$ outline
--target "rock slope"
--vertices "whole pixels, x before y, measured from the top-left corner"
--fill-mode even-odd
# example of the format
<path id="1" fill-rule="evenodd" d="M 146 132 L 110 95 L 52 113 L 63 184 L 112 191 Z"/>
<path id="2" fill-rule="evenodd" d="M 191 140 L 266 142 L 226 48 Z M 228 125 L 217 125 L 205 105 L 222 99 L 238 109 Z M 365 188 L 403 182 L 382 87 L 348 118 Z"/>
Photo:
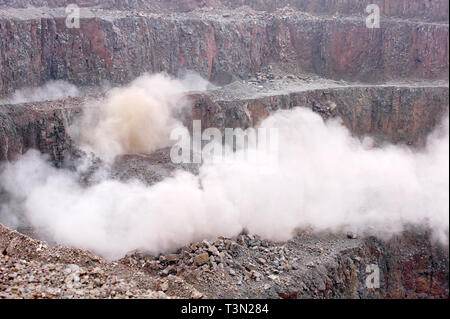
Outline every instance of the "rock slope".
<path id="1" fill-rule="evenodd" d="M 274 111 L 298 106 L 310 108 L 326 118 L 339 116 L 355 136 L 370 136 L 378 138 L 382 142 L 400 143 L 417 146 L 423 146 L 427 136 L 443 119 L 448 112 L 449 99 L 447 83 L 437 82 L 403 83 L 380 85 L 355 85 L 350 83 L 330 81 L 324 79 L 302 80 L 295 76 L 290 75 L 277 80 L 256 79 L 241 83 L 235 83 L 200 94 L 191 94 L 191 116 L 185 125 L 189 125 L 190 119 L 202 120 L 202 127 L 233 128 L 246 128 L 256 126 L 265 118 Z M 74 145 L 68 134 L 68 127 L 81 112 L 89 97 L 81 97 L 57 101 L 36 102 L 17 105 L 0 105 L 0 160 L 11 160 L 33 148 L 47 154 L 58 167 L 74 151 Z M 133 170 L 121 161 L 117 164 L 124 170 Z M 138 161 L 152 162 L 152 157 L 143 156 Z M 101 100 L 103 95 L 89 96 Z M 174 167 L 170 165 L 165 168 L 161 167 L 164 171 Z"/>
<path id="2" fill-rule="evenodd" d="M 108 262 L 86 251 L 59 246 L 51 247 L 45 243 L 0 226 L 0 298 L 210 298 L 437 298 L 448 298 L 448 250 L 432 243 L 426 231 L 416 230 L 386 241 L 381 241 L 374 238 L 360 239 L 353 234 L 342 235 L 312 234 L 307 231 L 300 232 L 292 241 L 284 243 L 267 242 L 256 236 L 242 234 L 235 238 L 223 238 L 190 244 L 170 254 L 155 256 L 146 255 L 141 252 L 131 252 L 118 262 Z M 377 265 L 380 270 L 380 289 L 367 289 L 366 282 L 368 275 L 366 271 L 368 265 Z"/>

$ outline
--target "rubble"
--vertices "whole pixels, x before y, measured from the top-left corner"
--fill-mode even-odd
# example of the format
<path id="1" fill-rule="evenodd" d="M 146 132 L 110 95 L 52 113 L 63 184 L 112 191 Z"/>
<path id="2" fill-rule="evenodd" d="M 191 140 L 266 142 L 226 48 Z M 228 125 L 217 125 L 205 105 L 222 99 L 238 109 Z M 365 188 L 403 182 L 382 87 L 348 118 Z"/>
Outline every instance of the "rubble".
<path id="1" fill-rule="evenodd" d="M 156 299 L 167 298 L 162 290 L 157 292 L 155 290 L 140 288 L 136 282 L 130 282 L 127 280 L 111 274 L 101 268 L 92 266 L 88 267 L 80 267 L 76 265 L 69 264 L 69 265 L 58 263 L 54 264 L 36 260 L 26 260 L 1 254 L 0 257 L 0 298 L 23 298 L 28 299 L 43 298 L 47 298 L 51 299 L 56 298 L 86 299 L 95 298 L 120 298 L 127 299 L 131 298 L 146 299 Z"/>
<path id="2" fill-rule="evenodd" d="M 205 253 L 198 255 L 194 258 L 194 262 L 196 266 L 201 266 L 208 263 L 209 259 L 209 257 L 208 253 Z"/>
<path id="3" fill-rule="evenodd" d="M 315 234 L 307 230 L 302 231 L 292 240 L 282 243 L 272 242 L 252 234 L 242 234 L 234 238 L 220 237 L 214 240 L 206 240 L 188 245 L 175 252 L 154 256 L 138 251 L 131 252 L 119 261 L 109 262 L 87 251 L 59 246 L 53 246 L 4 227 L 0 225 L 0 297 L 7 298 L 231 298 L 440 298 L 448 298 L 448 250 L 430 241 L 428 233 L 419 229 L 414 229 L 389 241 L 381 241 L 371 237 L 363 238 L 345 233 L 333 235 Z M 364 288 L 366 266 L 374 263 L 378 264 L 383 274 L 380 290 L 368 290 Z M 410 271 L 404 272 L 406 266 Z"/>

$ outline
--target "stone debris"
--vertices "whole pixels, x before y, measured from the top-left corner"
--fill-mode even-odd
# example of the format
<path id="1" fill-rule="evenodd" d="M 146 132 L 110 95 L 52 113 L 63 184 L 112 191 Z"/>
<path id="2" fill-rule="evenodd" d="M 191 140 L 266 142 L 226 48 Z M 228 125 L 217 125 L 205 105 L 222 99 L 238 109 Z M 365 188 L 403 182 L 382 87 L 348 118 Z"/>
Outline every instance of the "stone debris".
<path id="1" fill-rule="evenodd" d="M 366 263 L 372 263 L 365 254 L 369 251 L 375 254 L 381 254 L 380 247 L 364 248 L 367 242 L 354 235 L 350 242 L 346 233 L 325 238 L 314 236 L 306 231 L 301 233 L 294 239 L 286 243 L 276 243 L 265 240 L 255 235 L 242 234 L 234 238 L 220 237 L 216 240 L 199 242 L 187 245 L 176 252 L 179 257 L 175 266 L 167 257 L 149 256 L 138 254 L 131 256 L 137 260 L 134 264 L 144 265 L 143 270 L 149 274 L 161 276 L 171 282 L 177 279 L 178 292 L 165 283 L 156 286 L 157 290 L 162 290 L 170 296 L 179 296 L 180 289 L 185 289 L 184 296 L 190 298 L 194 296 L 221 298 L 255 298 L 259 297 L 270 298 L 305 298 L 330 296 L 339 297 L 355 297 L 354 293 L 366 295 L 366 290 L 360 290 L 359 285 L 364 285 Z M 351 283 L 347 281 L 346 277 L 359 278 Z M 129 261 L 125 258 L 121 262 L 130 265 Z M 297 287 L 295 291 L 288 287 Z M 446 288 L 441 291 L 445 295 Z"/>
<path id="2" fill-rule="evenodd" d="M 167 252 L 159 256 L 149 256 L 138 251 L 132 251 L 116 264 L 109 263 L 89 252 L 60 246 L 53 246 L 0 226 L 0 251 L 3 255 L 1 261 L 0 297 L 15 298 L 88 298 L 163 298 L 170 297 L 190 298 L 223 297 L 227 298 L 256 297 L 277 298 L 291 295 L 286 287 L 296 287 L 300 290 L 297 295 L 301 297 L 379 297 L 384 291 L 374 296 L 361 289 L 364 285 L 365 266 L 386 253 L 382 243 L 373 247 L 371 242 L 366 242 L 355 233 L 350 232 L 334 236 L 323 235 L 316 238 L 307 232 L 286 243 L 275 243 L 251 234 L 241 234 L 234 238 L 220 237 L 216 239 L 189 244 L 175 252 Z M 430 256 L 435 265 L 439 265 L 440 276 L 433 276 L 433 283 L 421 278 L 418 282 L 426 282 L 416 289 L 415 284 L 394 282 L 395 291 L 401 291 L 400 296 L 448 296 L 448 283 L 438 282 L 448 274 L 448 253 L 446 263 L 436 259 L 439 255 Z M 140 173 L 139 166 L 148 167 L 148 163 L 168 163 L 168 150 L 161 150 L 152 154 L 129 157 L 125 156 L 116 163 Z M 142 180 L 153 182 L 165 177 L 172 168 L 162 165 L 153 169 L 151 175 L 137 176 Z M 311 105 L 318 112 L 333 112 L 337 106 L 327 98 L 320 103 L 313 104 L 316 99 L 311 99 Z M 408 263 L 417 247 L 406 246 L 406 250 L 413 252 L 405 258 Z M 258 85 L 271 78 L 257 75 L 255 79 Z M 400 265 L 406 260 L 395 254 L 388 258 L 397 258 L 395 264 Z M 287 76 L 280 81 L 302 81 Z M 132 177 L 128 170 L 120 178 Z M 416 241 L 425 245 L 428 239 Z M 429 291 L 423 291 L 424 287 L 434 287 Z M 400 268 L 391 271 L 400 272 Z M 432 268 L 425 271 L 436 271 Z"/>
<path id="3" fill-rule="evenodd" d="M 180 257 L 176 254 L 170 254 L 165 256 L 165 260 L 169 262 L 176 262 L 180 260 Z"/>
<path id="4" fill-rule="evenodd" d="M 358 237 L 359 236 L 355 233 L 351 232 L 347 232 L 347 238 L 352 239 L 357 239 Z"/>
<path id="5" fill-rule="evenodd" d="M 139 287 L 136 282 L 126 280 L 117 276 L 112 275 L 103 269 L 96 267 L 81 267 L 77 265 L 69 264 L 70 265 L 49 263 L 34 260 L 28 261 L 6 255 L 0 255 L 0 298 L 24 298 L 28 299 L 41 298 L 74 298 L 78 299 L 95 298 L 114 298 L 127 299 L 131 298 L 148 299 L 152 299 L 167 298 L 162 289 L 158 292 L 152 290 Z"/>
<path id="6" fill-rule="evenodd" d="M 197 255 L 194 259 L 195 265 L 200 266 L 204 265 L 204 264 L 208 263 L 209 259 L 209 257 L 208 253 L 202 253 L 204 254 Z"/>
<path id="7" fill-rule="evenodd" d="M 194 109 L 207 110 L 201 119 L 207 127 L 252 127 L 275 110 L 298 106 L 308 107 L 326 118 L 341 116 L 355 135 L 363 136 L 369 133 L 389 141 L 417 144 L 448 108 L 448 56 L 439 52 L 448 52 L 448 23 L 424 23 L 448 21 L 448 15 L 441 8 L 441 0 L 432 2 L 425 10 L 413 6 L 395 5 L 385 18 L 386 23 L 379 36 L 372 32 L 353 32 L 364 19 L 359 6 L 347 5 L 343 13 L 339 0 L 324 13 L 320 3 L 312 1 L 305 12 L 270 1 L 246 1 L 249 6 L 240 6 L 236 0 L 212 1 L 135 1 L 111 4 L 105 0 L 98 8 L 85 8 L 84 13 L 95 18 L 88 30 L 82 29 L 81 38 L 74 38 L 55 20 L 63 11 L 58 1 L 35 1 L 36 7 L 13 11 L 10 7 L 24 7 L 24 0 L 10 0 L 7 5 L 0 5 L 0 27 L 6 26 L 7 44 L 1 50 L 8 59 L 1 62 L 0 97 L 25 85 L 34 85 L 50 79 L 56 71 L 58 78 L 70 78 L 75 85 L 90 86 L 106 80 L 116 83 L 128 83 L 134 74 L 168 67 L 174 75 L 181 69 L 193 69 L 218 86 L 201 95 L 192 94 Z M 355 233 L 316 236 L 306 231 L 286 243 L 275 243 L 247 233 L 231 238 L 222 237 L 190 244 L 175 251 L 153 256 L 133 250 L 118 262 L 108 262 L 90 252 L 36 240 L 0 225 L 0 298 L 203 298 L 207 297 L 282 298 L 448 297 L 448 252 L 436 248 L 432 255 L 429 238 L 418 231 L 404 241 L 400 239 L 386 245 L 374 239 L 361 238 Z M 17 105 L 0 105 L 0 126 L 0 160 L 10 160 L 32 146 L 49 155 L 55 166 L 67 165 L 67 159 L 88 157 L 73 145 L 65 126 L 77 117 L 88 96 L 22 104 L 24 112 L 17 112 Z M 117 158 L 112 169 L 112 177 L 122 180 L 137 179 L 149 184 L 163 180 L 179 167 L 170 162 L 168 148 L 150 154 L 126 155 Z M 383 284 L 390 285 L 374 292 L 365 289 L 366 265 L 376 263 L 386 272 Z M 41 19 L 56 27 L 46 38 L 33 31 L 35 22 Z M 79 177 L 82 184 L 90 184 L 101 163 L 97 162 Z M 40 48 L 26 60 L 23 42 L 40 43 Z M 149 51 L 150 58 L 136 61 L 140 51 Z M 199 167 L 186 165 L 180 167 L 196 174 Z M 41 57 L 54 59 L 54 64 L 41 64 Z M 92 92 L 92 98 L 97 99 L 104 93 Z M 349 34 L 346 43 L 341 43 L 342 34 Z M 399 82 L 406 71 L 412 76 Z M 70 62 L 65 57 L 65 52 L 73 53 Z M 374 120 L 392 125 L 372 125 Z M 79 46 L 96 50 L 72 50 Z M 155 49 L 149 38 L 158 39 Z M 426 72 L 423 81 L 415 77 Z M 404 269 L 411 270 L 411 276 L 405 276 Z M 385 48 L 380 41 L 386 41 L 391 44 Z M 411 37 L 415 50 L 409 50 Z M 399 115 L 395 110 L 410 110 Z M 425 106 L 428 116 L 421 117 Z M 92 38 L 99 40 L 92 46 Z M 405 20 L 412 17 L 420 20 Z"/>

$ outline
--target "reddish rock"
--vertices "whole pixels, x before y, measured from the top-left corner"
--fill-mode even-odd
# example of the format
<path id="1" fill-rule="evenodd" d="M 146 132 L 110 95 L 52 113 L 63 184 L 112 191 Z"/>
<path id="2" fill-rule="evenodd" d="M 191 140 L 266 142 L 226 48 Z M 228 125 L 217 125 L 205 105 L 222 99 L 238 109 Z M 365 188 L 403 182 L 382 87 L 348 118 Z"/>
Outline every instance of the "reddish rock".
<path id="1" fill-rule="evenodd" d="M 134 11 L 95 11 L 96 18 L 81 18 L 80 29 L 68 29 L 65 25 L 65 17 L 54 17 L 49 14 L 38 18 L 42 13 L 31 14 L 33 9 L 27 9 L 20 13 L 25 17 L 13 18 L 18 13 L 0 14 L 0 94 L 5 94 L 23 86 L 38 86 L 51 79 L 65 79 L 77 85 L 97 85 L 106 80 L 115 83 L 127 83 L 144 72 L 156 72 L 163 71 L 174 74 L 186 69 L 192 69 L 209 79 L 221 84 L 230 82 L 235 79 L 246 79 L 250 73 L 257 72 L 270 63 L 295 72 L 309 72 L 328 78 L 368 82 L 379 82 L 398 79 L 448 79 L 449 59 L 448 24 L 431 23 L 386 19 L 380 29 L 367 29 L 364 18 L 313 16 L 294 11 L 253 12 L 246 9 L 224 10 L 230 17 L 224 17 L 217 11 L 164 14 L 151 15 Z M 314 7 L 307 10 L 314 12 Z"/>

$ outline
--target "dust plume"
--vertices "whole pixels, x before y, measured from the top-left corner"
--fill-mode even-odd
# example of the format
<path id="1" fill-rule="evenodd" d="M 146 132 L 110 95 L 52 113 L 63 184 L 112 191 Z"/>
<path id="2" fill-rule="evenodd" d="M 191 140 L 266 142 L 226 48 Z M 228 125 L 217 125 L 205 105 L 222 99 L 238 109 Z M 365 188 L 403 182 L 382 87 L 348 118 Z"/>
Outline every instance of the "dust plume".
<path id="1" fill-rule="evenodd" d="M 201 167 L 198 175 L 180 171 L 153 186 L 147 186 L 138 181 L 122 182 L 105 178 L 90 186 L 80 186 L 78 173 L 51 167 L 44 156 L 35 151 L 30 151 L 19 160 L 5 165 L 0 176 L 0 187 L 10 195 L 11 200 L 0 208 L 1 216 L 10 216 L 20 211 L 33 227 L 46 230 L 56 242 L 91 250 L 110 259 L 120 258 L 129 251 L 137 249 L 151 253 L 167 252 L 194 241 L 221 236 L 237 236 L 243 229 L 271 240 L 286 240 L 294 236 L 298 228 L 309 227 L 317 231 L 354 231 L 360 234 L 371 234 L 386 238 L 403 230 L 409 225 L 419 225 L 432 228 L 435 239 L 448 244 L 449 214 L 449 122 L 448 117 L 429 138 L 426 149 L 420 151 L 393 145 L 377 148 L 371 146 L 370 140 L 361 141 L 353 137 L 339 120 L 323 121 L 320 116 L 305 108 L 296 108 L 291 110 L 277 112 L 262 122 L 261 127 L 279 128 L 279 160 L 270 172 L 262 175 L 258 167 L 237 157 L 225 162 L 208 162 Z M 107 100 L 105 112 L 94 128 L 90 145 L 107 154 L 148 151 L 165 145 L 168 129 L 178 124 L 169 111 L 183 104 L 182 84 L 163 76 L 139 79 L 125 89 L 114 90 Z"/>
<path id="2" fill-rule="evenodd" d="M 62 80 L 56 80 L 54 81 L 50 81 L 43 85 L 44 86 L 26 88 L 15 91 L 11 96 L 4 99 L 0 100 L 0 104 L 18 104 L 31 102 L 48 101 L 58 100 L 67 98 L 72 97 L 76 97 L 81 94 L 79 89 L 74 85 Z"/>
<path id="3" fill-rule="evenodd" d="M 80 144 L 90 147 L 93 151 L 106 160 L 112 160 L 116 155 L 149 152 L 171 145 L 170 132 L 175 128 L 181 126 L 180 119 L 176 117 L 185 110 L 189 103 L 186 97 L 185 92 L 193 90 L 205 90 L 208 82 L 194 73 L 187 73 L 180 81 L 163 74 L 141 76 L 124 88 L 115 88 L 109 91 L 105 100 L 93 102 L 85 107 L 83 117 L 70 128 L 71 134 Z M 198 83 L 194 87 L 193 83 Z"/>

